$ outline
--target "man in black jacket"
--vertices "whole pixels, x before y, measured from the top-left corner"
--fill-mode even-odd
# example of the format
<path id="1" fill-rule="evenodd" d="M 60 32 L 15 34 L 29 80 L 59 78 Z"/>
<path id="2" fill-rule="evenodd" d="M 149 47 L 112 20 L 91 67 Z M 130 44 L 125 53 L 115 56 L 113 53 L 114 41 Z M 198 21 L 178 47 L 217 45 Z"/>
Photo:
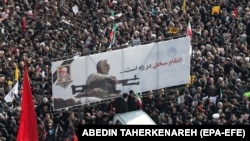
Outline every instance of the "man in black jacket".
<path id="1" fill-rule="evenodd" d="M 138 110 L 137 99 L 135 96 L 135 94 L 133 90 L 131 90 L 130 89 L 127 103 L 128 105 L 128 111 L 133 111 Z"/>
<path id="2" fill-rule="evenodd" d="M 127 102 L 128 98 L 128 94 L 126 93 L 125 92 L 122 96 L 122 97 L 117 98 L 113 103 L 113 107 L 115 108 L 115 112 L 116 114 L 128 112 L 128 106 Z"/>

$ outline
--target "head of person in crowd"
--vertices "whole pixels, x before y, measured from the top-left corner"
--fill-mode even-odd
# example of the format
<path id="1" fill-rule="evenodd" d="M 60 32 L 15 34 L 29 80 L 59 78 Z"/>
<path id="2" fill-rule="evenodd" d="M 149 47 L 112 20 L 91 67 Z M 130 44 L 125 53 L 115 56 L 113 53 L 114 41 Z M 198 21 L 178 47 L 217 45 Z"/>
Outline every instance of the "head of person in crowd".
<path id="1" fill-rule="evenodd" d="M 135 94 L 133 90 L 130 90 L 129 93 L 130 96 L 135 97 Z"/>

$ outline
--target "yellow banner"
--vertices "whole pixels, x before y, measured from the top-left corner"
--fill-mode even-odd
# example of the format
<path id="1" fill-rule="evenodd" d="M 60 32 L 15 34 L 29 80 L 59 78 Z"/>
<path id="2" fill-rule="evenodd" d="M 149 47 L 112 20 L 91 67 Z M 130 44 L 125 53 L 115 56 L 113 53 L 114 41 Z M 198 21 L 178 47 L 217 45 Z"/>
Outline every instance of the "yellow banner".
<path id="1" fill-rule="evenodd" d="M 172 34 L 174 34 L 178 33 L 179 29 L 177 28 L 170 28 L 169 32 Z"/>
<path id="2" fill-rule="evenodd" d="M 212 9 L 212 14 L 211 12 L 212 15 L 217 14 L 221 13 L 220 12 L 220 6 L 213 6 Z"/>
<path id="3" fill-rule="evenodd" d="M 187 0 L 183 0 L 182 11 L 186 11 L 186 4 Z"/>
<path id="4" fill-rule="evenodd" d="M 19 78 L 19 71 L 17 66 L 16 65 L 15 72 L 15 80 L 18 80 Z"/>

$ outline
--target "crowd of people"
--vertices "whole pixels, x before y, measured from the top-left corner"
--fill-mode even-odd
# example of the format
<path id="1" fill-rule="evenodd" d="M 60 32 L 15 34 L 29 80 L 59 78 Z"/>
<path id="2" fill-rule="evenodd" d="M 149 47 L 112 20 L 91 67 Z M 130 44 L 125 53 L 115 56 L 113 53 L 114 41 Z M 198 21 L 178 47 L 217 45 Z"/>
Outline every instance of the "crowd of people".
<path id="1" fill-rule="evenodd" d="M 1 0 L 0 35 L 0 133 L 0 140 L 15 141 L 19 123 L 20 110 L 20 98 L 16 97 L 13 102 L 5 103 L 4 98 L 17 81 L 14 77 L 14 70 L 18 65 L 20 76 L 19 81 L 19 96 L 22 92 L 23 68 L 26 62 L 28 67 L 34 101 L 36 108 L 40 141 L 49 141 L 72 140 L 78 124 L 110 124 L 115 113 L 129 111 L 129 106 L 124 105 L 119 107 L 116 100 L 109 102 L 63 110 L 55 114 L 53 110 L 51 61 L 69 58 L 76 55 L 80 56 L 104 52 L 127 47 L 132 47 L 143 44 L 186 36 L 188 21 L 190 23 L 193 34 L 191 42 L 193 50 L 191 60 L 191 82 L 182 89 L 176 89 L 165 88 L 146 92 L 141 95 L 142 105 L 136 103 L 132 109 L 141 109 L 147 112 L 158 125 L 204 125 L 208 124 L 219 125 L 249 125 L 249 110 L 250 104 L 249 100 L 250 82 L 249 76 L 250 64 L 249 60 L 250 28 L 249 24 L 250 8 L 250 0 L 189 0 L 183 5 L 184 0 Z M 115 23 L 116 31 L 115 40 L 111 42 L 110 35 Z M 219 4 L 219 11 L 212 13 L 212 7 Z M 174 33 L 170 31 L 176 29 Z M 121 100 L 127 101 L 127 98 Z"/>

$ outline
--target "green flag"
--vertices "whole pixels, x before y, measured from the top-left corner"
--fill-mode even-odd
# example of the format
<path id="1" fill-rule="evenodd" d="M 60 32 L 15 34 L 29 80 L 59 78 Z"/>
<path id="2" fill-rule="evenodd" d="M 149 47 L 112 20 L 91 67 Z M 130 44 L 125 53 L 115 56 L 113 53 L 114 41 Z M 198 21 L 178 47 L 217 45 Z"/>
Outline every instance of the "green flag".
<path id="1" fill-rule="evenodd" d="M 117 30 L 116 22 L 113 26 L 113 28 L 111 32 L 110 33 L 110 47 L 115 43 L 116 35 L 116 28 Z"/>

